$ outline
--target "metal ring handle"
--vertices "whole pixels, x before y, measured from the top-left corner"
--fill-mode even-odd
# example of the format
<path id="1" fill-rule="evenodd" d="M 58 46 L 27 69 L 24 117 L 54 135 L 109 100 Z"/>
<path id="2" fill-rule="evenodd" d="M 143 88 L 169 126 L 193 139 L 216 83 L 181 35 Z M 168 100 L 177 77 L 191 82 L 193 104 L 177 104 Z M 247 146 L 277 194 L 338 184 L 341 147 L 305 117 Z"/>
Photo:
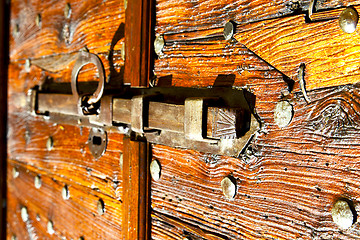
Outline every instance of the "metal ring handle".
<path id="1" fill-rule="evenodd" d="M 96 90 L 90 97 L 88 101 L 89 104 L 92 104 L 98 102 L 101 98 L 103 94 L 104 90 L 105 80 L 105 73 L 103 65 L 100 59 L 97 55 L 87 52 L 81 51 L 83 52 L 80 52 L 78 57 L 72 70 L 71 79 L 71 85 L 72 93 L 76 99 L 79 99 L 79 93 L 77 87 L 77 83 L 78 75 L 82 67 L 90 63 L 92 63 L 97 67 L 99 75 L 99 81 L 98 86 Z"/>

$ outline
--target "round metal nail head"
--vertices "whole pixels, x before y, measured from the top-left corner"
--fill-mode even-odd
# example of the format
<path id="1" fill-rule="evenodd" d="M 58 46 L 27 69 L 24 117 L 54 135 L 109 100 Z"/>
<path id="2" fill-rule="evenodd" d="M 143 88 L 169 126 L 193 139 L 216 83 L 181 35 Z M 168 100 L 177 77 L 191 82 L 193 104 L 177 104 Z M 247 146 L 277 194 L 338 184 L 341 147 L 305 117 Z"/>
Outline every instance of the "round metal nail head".
<path id="1" fill-rule="evenodd" d="M 356 29 L 356 28 L 358 21 L 358 14 L 356 10 L 353 7 L 349 7 L 342 11 L 341 15 L 340 13 L 339 21 L 339 25 L 342 30 L 346 33 L 353 33 Z"/>
<path id="2" fill-rule="evenodd" d="M 235 183 L 228 177 L 226 177 L 221 181 L 221 185 L 223 193 L 227 199 L 231 199 L 230 200 L 234 198 L 236 193 L 236 187 Z"/>
<path id="3" fill-rule="evenodd" d="M 52 221 L 48 221 L 47 226 L 47 232 L 51 235 L 55 233 L 53 226 L 53 222 Z"/>
<path id="4" fill-rule="evenodd" d="M 340 229 L 345 230 L 349 228 L 353 225 L 354 221 L 354 215 L 350 207 L 348 202 L 344 200 L 338 200 L 334 205 L 331 211 L 332 215 L 332 218 L 334 222 Z"/>
<path id="5" fill-rule="evenodd" d="M 153 160 L 150 165 L 150 173 L 154 181 L 156 181 L 160 179 L 160 174 L 161 170 L 159 162 L 157 160 Z"/>
<path id="6" fill-rule="evenodd" d="M 155 52 L 159 57 L 162 53 L 163 48 L 165 44 L 165 43 L 163 35 L 158 35 L 160 36 L 157 36 L 154 42 L 154 46 Z"/>
<path id="7" fill-rule="evenodd" d="M 102 199 L 99 199 L 97 203 L 97 210 L 99 215 L 103 215 L 105 211 L 105 207 L 104 203 Z"/>
<path id="8" fill-rule="evenodd" d="M 29 219 L 29 217 L 28 212 L 26 207 L 22 207 L 21 210 L 21 217 L 23 221 L 23 222 L 27 222 Z"/>
<path id="9" fill-rule="evenodd" d="M 40 188 L 42 184 L 41 178 L 38 174 L 37 176 L 35 176 L 34 182 L 35 188 L 39 189 Z"/>
<path id="10" fill-rule="evenodd" d="M 68 200 L 70 197 L 70 195 L 69 190 L 67 185 L 65 185 L 62 189 L 62 197 L 64 200 Z"/>
<path id="11" fill-rule="evenodd" d="M 278 102 L 275 108 L 274 115 L 274 120 L 277 125 L 281 128 L 285 127 L 290 124 L 291 121 L 293 117 L 293 108 L 291 104 L 287 101 L 282 101 Z"/>
<path id="12" fill-rule="evenodd" d="M 225 40 L 229 40 L 233 37 L 234 33 L 234 24 L 230 21 L 226 23 L 224 27 L 223 33 Z"/>

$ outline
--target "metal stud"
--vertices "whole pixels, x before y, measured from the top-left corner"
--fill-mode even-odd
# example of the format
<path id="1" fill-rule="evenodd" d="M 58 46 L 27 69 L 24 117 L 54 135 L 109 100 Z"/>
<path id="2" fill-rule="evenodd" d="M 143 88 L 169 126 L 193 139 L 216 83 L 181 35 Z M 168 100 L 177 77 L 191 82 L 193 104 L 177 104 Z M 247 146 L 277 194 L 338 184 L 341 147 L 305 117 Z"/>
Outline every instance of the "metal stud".
<path id="1" fill-rule="evenodd" d="M 71 7 L 70 3 L 67 3 L 65 6 L 64 10 L 64 14 L 65 18 L 70 18 L 71 14 Z"/>
<path id="2" fill-rule="evenodd" d="M 345 230 L 351 227 L 355 221 L 355 216 L 349 204 L 346 200 L 338 200 L 334 205 L 331 211 L 332 215 L 332 218 L 334 222 L 340 229 Z"/>
<path id="3" fill-rule="evenodd" d="M 97 203 L 97 210 L 99 215 L 103 215 L 105 212 L 105 205 L 103 200 L 101 199 L 99 199 Z"/>
<path id="4" fill-rule="evenodd" d="M 234 198 L 236 194 L 236 185 L 234 179 L 231 179 L 231 177 L 226 177 L 221 181 L 221 185 L 223 193 L 226 198 L 230 200 Z"/>
<path id="5" fill-rule="evenodd" d="M 223 33 L 225 40 L 229 40 L 233 37 L 234 33 L 234 26 L 233 22 L 230 21 L 226 23 L 224 27 Z"/>
<path id="6" fill-rule="evenodd" d="M 16 235 L 12 235 L 11 238 L 11 240 L 17 240 L 17 239 Z"/>
<path id="7" fill-rule="evenodd" d="M 36 175 L 38 176 L 35 176 L 34 182 L 35 188 L 39 189 L 41 187 L 42 183 L 40 175 Z"/>
<path id="8" fill-rule="evenodd" d="M 353 33 L 356 29 L 356 28 L 358 21 L 359 16 L 358 15 L 357 11 L 353 7 L 349 7 L 342 11 L 341 15 L 340 13 L 339 21 L 339 25 L 342 30 L 346 33 Z"/>
<path id="9" fill-rule="evenodd" d="M 54 228 L 54 227 L 53 223 L 50 219 L 47 224 L 47 232 L 51 235 L 55 233 Z"/>
<path id="10" fill-rule="evenodd" d="M 160 179 L 161 168 L 159 162 L 157 160 L 153 160 L 150 165 L 150 173 L 154 181 L 156 181 Z"/>
<path id="11" fill-rule="evenodd" d="M 50 136 L 47 141 L 46 146 L 48 151 L 51 151 L 53 147 L 53 138 Z"/>
<path id="12" fill-rule="evenodd" d="M 165 43 L 163 35 L 158 35 L 160 36 L 157 36 L 154 42 L 154 48 L 157 55 L 160 56 L 162 53 L 162 51 L 164 47 Z"/>
<path id="13" fill-rule="evenodd" d="M 67 185 L 65 183 L 65 185 L 62 189 L 62 197 L 64 200 L 68 200 L 70 197 L 70 193 Z"/>
<path id="14" fill-rule="evenodd" d="M 27 222 L 29 219 L 29 217 L 28 212 L 26 207 L 22 207 L 21 210 L 21 217 L 23 221 L 23 222 Z"/>
<path id="15" fill-rule="evenodd" d="M 15 166 L 12 170 L 12 174 L 14 179 L 18 177 L 19 176 L 19 172 L 17 168 Z"/>
<path id="16" fill-rule="evenodd" d="M 293 108 L 291 104 L 287 101 L 282 101 L 278 102 L 275 108 L 274 115 L 274 120 L 277 125 L 281 128 L 285 127 L 285 126 L 289 125 L 293 117 Z"/>
<path id="17" fill-rule="evenodd" d="M 42 21 L 41 16 L 40 14 L 37 14 L 35 21 L 36 24 L 39 28 L 41 25 L 41 19 Z"/>

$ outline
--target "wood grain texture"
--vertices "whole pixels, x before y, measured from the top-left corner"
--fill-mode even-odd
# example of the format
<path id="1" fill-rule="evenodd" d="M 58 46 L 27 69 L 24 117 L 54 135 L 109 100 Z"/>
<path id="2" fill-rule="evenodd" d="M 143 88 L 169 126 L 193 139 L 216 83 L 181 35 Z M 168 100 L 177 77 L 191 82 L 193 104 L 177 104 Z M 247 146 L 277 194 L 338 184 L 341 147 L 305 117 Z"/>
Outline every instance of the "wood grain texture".
<path id="1" fill-rule="evenodd" d="M 123 5 L 124 1 L 115 1 L 111 0 L 107 1 L 96 0 L 86 1 L 70 1 L 71 13 L 67 18 L 64 13 L 67 2 L 54 0 L 45 2 L 39 1 L 21 1 L 13 0 L 11 7 L 11 19 L 10 58 L 14 61 L 20 59 L 35 58 L 39 58 L 51 55 L 64 54 L 80 50 L 81 48 L 86 47 L 93 53 L 107 53 L 108 51 L 120 49 L 124 39 L 124 32 L 125 10 Z M 36 23 L 36 15 L 41 14 L 41 22 L 38 27 Z"/>
<path id="2" fill-rule="evenodd" d="M 120 239 L 122 236 L 121 220 L 122 212 L 122 204 L 119 200 L 109 197 L 95 189 L 91 189 L 83 186 L 79 181 L 63 178 L 49 174 L 25 163 L 9 160 L 8 176 L 8 203 L 10 211 L 8 211 L 8 240 L 13 235 L 17 236 L 17 239 L 31 240 L 40 239 L 78 239 L 83 236 L 86 239 Z M 101 216 L 97 211 L 97 203 L 100 198 L 105 202 L 105 213 Z M 66 183 L 71 197 L 67 200 L 62 199 L 62 189 Z M 24 222 L 21 216 L 21 208 L 26 206 L 29 217 L 29 220 Z M 34 183 L 34 177 L 40 174 L 42 183 L 39 189 L 35 188 Z M 47 225 L 51 220 L 55 229 L 52 235 L 48 230 Z M 14 166 L 18 171 L 18 177 L 14 178 L 12 173 Z"/>
<path id="3" fill-rule="evenodd" d="M 123 235 L 125 240 L 138 239 L 150 239 L 149 214 L 149 202 L 150 198 L 149 191 L 149 169 L 148 158 L 149 154 L 148 143 L 144 142 L 132 141 L 127 136 L 124 140 L 124 149 L 125 147 L 123 166 L 123 205 L 124 207 L 122 224 L 123 228 Z"/>
<path id="4" fill-rule="evenodd" d="M 297 80 L 300 64 L 306 64 L 306 72 L 304 78 L 306 82 L 307 89 L 340 85 L 352 83 L 357 83 L 360 72 L 358 67 L 359 63 L 357 59 L 358 51 L 359 32 L 358 30 L 352 34 L 345 33 L 340 29 L 338 17 L 339 17 L 341 10 L 334 19 L 323 22 L 319 22 L 305 23 L 305 15 L 301 15 L 285 18 L 281 18 L 243 25 L 237 32 L 234 37 L 243 44 L 250 50 L 287 76 L 295 80 Z M 359 11 L 359 7 L 355 7 Z"/>

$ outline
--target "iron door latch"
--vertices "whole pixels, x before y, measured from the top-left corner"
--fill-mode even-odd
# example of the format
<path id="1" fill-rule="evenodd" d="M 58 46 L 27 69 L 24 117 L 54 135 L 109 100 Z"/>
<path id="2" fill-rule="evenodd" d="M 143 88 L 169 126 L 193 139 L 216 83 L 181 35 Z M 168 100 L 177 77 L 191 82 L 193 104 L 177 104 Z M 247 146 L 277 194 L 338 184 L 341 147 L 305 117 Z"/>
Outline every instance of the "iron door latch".
<path id="1" fill-rule="evenodd" d="M 100 128 L 102 137 L 107 134 L 101 131 L 114 130 L 133 136 L 144 137 L 150 142 L 175 147 L 196 150 L 209 153 L 238 157 L 248 142 L 260 127 L 259 122 L 250 108 L 245 95 L 252 95 L 244 90 L 237 90 L 229 88 L 198 89 L 176 88 L 128 89 L 125 94 L 117 95 L 103 95 L 105 82 L 105 74 L 100 59 L 92 53 L 81 52 L 72 72 L 72 94 L 46 93 L 34 88 L 28 92 L 30 111 L 36 115 L 42 115 L 53 121 L 76 125 L 82 125 Z M 92 63 L 96 65 L 100 74 L 98 87 L 94 94 L 79 94 L 77 88 L 77 76 L 81 68 L 88 63 Z M 94 157 L 99 158 L 104 151 L 95 147 Z M 94 135 L 93 138 L 100 143 L 99 136 Z"/>

